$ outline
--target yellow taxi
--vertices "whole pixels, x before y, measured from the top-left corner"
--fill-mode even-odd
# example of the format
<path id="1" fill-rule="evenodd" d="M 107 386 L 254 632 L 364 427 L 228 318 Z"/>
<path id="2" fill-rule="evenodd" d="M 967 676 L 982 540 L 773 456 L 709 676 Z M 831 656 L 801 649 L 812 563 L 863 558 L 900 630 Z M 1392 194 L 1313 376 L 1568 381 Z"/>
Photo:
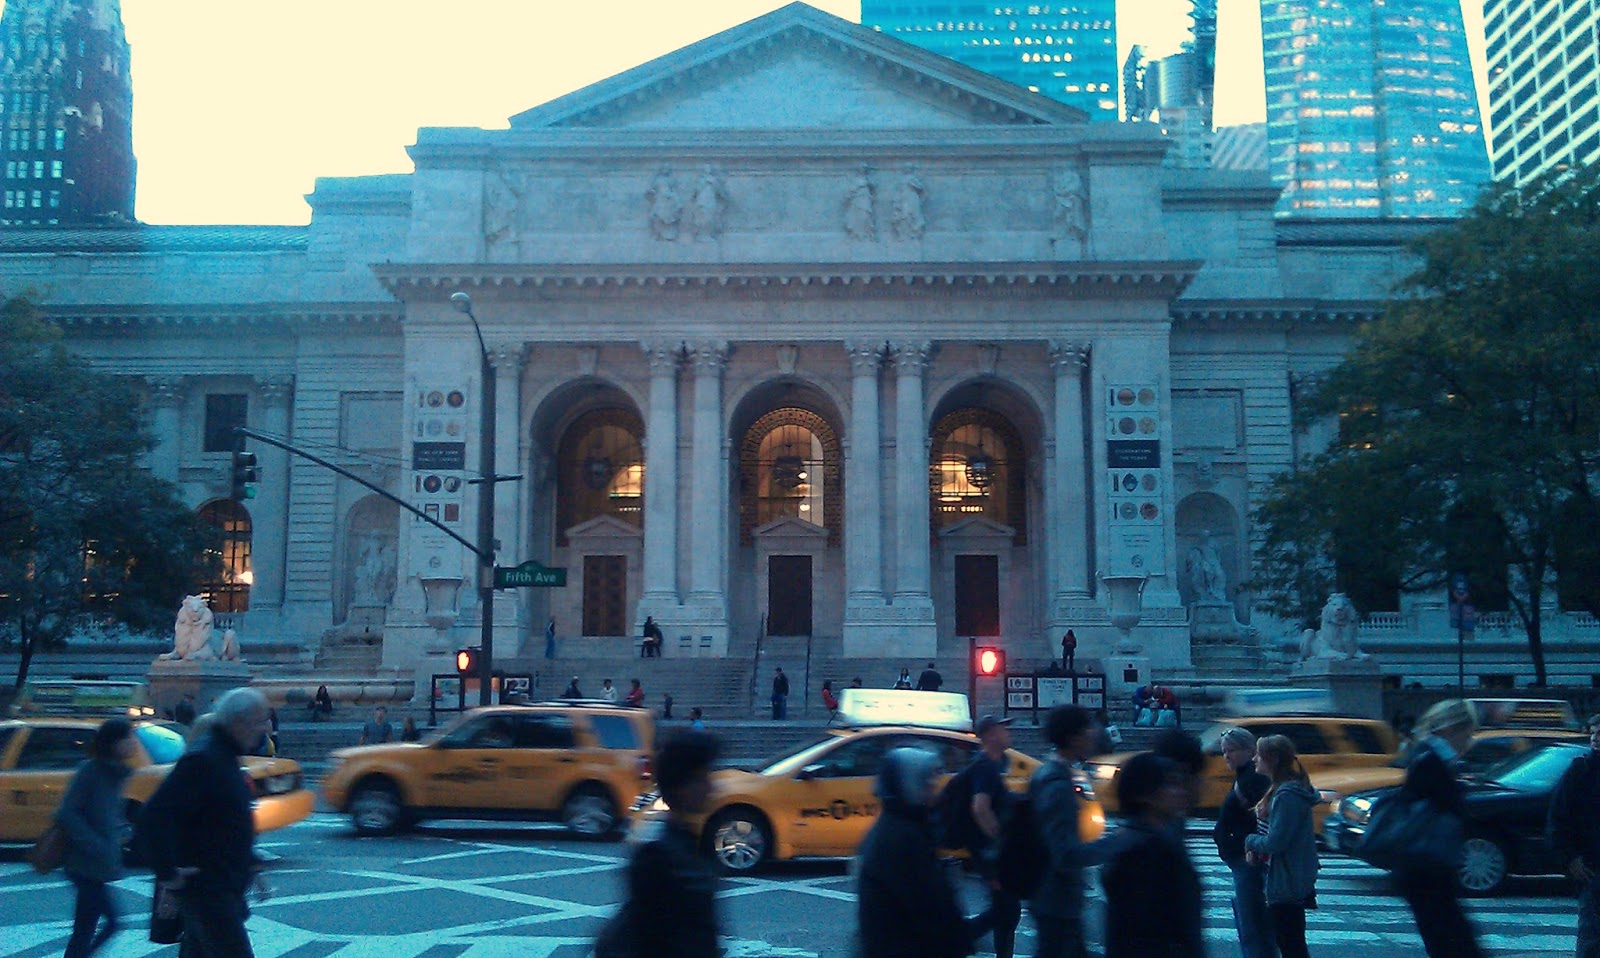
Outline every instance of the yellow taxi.
<path id="1" fill-rule="evenodd" d="M 33 842 L 47 829 L 76 768 L 87 758 L 86 747 L 103 719 L 65 716 L 32 715 L 0 722 L 0 842 Z M 314 808 L 315 794 L 304 786 L 300 764 L 284 758 L 241 757 L 241 770 L 251 783 L 256 831 L 261 832 L 282 828 L 307 818 Z M 186 748 L 182 725 L 139 719 L 134 721 L 135 755 L 128 761 L 133 770 L 124 788 L 131 820 L 149 799 Z"/>
<path id="2" fill-rule="evenodd" d="M 707 813 L 692 821 L 708 854 L 723 871 L 745 873 L 767 862 L 802 857 L 852 857 L 880 811 L 873 785 L 883 756 L 894 747 L 922 747 L 942 757 L 944 781 L 970 764 L 981 748 L 971 728 L 966 696 L 952 693 L 848 689 L 841 693 L 836 725 L 812 742 L 754 771 L 727 769 L 713 773 L 713 790 Z M 1082 805 L 1080 832 L 1087 841 L 1104 832 L 1105 820 L 1086 776 L 1079 780 Z M 1007 787 L 1023 793 L 1040 761 L 1013 749 L 1008 751 Z M 657 815 L 666 808 L 655 796 L 645 796 Z"/>
<path id="3" fill-rule="evenodd" d="M 1306 770 L 1315 776 L 1317 772 L 1379 769 L 1394 761 L 1398 751 L 1398 738 L 1388 723 L 1372 719 L 1325 714 L 1281 715 L 1242 715 L 1221 720 L 1205 729 L 1199 737 L 1205 756 L 1196 808 L 1201 812 L 1219 809 L 1236 776 L 1221 756 L 1220 736 L 1228 728 L 1243 727 L 1258 738 L 1270 735 L 1283 735 L 1292 741 Z M 1104 756 L 1084 764 L 1106 811 L 1117 812 L 1116 785 L 1121 765 L 1135 753 L 1127 752 Z"/>
<path id="4" fill-rule="evenodd" d="M 595 836 L 611 833 L 651 781 L 650 760 L 655 725 L 649 712 L 597 701 L 569 701 L 475 709 L 417 743 L 394 743 L 345 749 L 331 753 L 336 764 L 321 785 L 325 799 L 339 812 L 348 813 L 357 832 L 366 835 L 390 834 L 426 818 L 557 820 L 579 834 Z"/>

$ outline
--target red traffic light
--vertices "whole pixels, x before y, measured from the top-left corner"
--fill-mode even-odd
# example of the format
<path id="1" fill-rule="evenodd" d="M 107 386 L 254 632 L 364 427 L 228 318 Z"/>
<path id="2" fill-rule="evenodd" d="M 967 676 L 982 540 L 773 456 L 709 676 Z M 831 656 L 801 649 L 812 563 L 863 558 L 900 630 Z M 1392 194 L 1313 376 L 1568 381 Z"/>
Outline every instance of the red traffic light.
<path id="1" fill-rule="evenodd" d="M 975 667 L 978 674 L 984 676 L 993 676 L 1001 674 L 1005 667 L 1005 654 L 1003 650 L 992 647 L 981 647 L 976 650 Z"/>
<path id="2" fill-rule="evenodd" d="M 477 673 L 477 649 L 464 648 L 457 651 L 455 658 L 457 670 L 463 675 L 471 675 Z"/>

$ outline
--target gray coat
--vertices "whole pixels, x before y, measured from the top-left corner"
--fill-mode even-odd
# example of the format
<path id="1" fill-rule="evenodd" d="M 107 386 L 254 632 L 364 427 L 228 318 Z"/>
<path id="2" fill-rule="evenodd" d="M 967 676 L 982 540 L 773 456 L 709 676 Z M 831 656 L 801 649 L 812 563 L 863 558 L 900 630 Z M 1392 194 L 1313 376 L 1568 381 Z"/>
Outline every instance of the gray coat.
<path id="1" fill-rule="evenodd" d="M 1314 893 L 1319 864 L 1315 843 L 1312 816 L 1318 797 L 1315 789 L 1299 782 L 1285 782 L 1277 787 L 1271 800 L 1267 832 L 1246 838 L 1246 850 L 1270 857 L 1266 882 L 1266 896 L 1269 904 L 1286 904 L 1303 902 Z"/>
<path id="2" fill-rule="evenodd" d="M 131 770 L 119 762 L 91 759 L 79 766 L 55 815 L 55 820 L 66 832 L 68 843 L 63 868 L 70 877 L 96 882 L 110 882 L 123 875 L 123 845 L 129 833 L 122 790 Z"/>
<path id="3" fill-rule="evenodd" d="M 1061 919 L 1080 920 L 1083 911 L 1084 869 L 1103 861 L 1101 846 L 1083 841 L 1079 831 L 1080 804 L 1074 785 L 1072 767 L 1058 758 L 1051 758 L 1037 770 L 1030 781 L 1029 796 L 1036 825 L 1048 853 L 1048 864 L 1039 886 L 1029 903 L 1035 914 Z"/>

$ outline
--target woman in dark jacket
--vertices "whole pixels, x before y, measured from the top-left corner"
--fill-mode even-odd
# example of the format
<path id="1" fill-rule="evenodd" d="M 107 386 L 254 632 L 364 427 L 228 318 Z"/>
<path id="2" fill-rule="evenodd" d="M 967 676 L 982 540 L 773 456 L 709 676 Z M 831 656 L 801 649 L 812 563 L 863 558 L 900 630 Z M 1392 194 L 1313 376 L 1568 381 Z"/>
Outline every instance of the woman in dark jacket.
<path id="1" fill-rule="evenodd" d="M 1201 884 L 1184 848 L 1181 824 L 1188 811 L 1189 789 L 1184 773 L 1172 762 L 1152 753 L 1139 753 L 1122 766 L 1118 784 L 1118 798 L 1125 820 L 1123 827 L 1107 841 L 1107 861 L 1101 878 L 1106 898 L 1105 958 L 1204 958 Z"/>
<path id="2" fill-rule="evenodd" d="M 65 950 L 65 958 L 88 958 L 118 930 L 117 917 L 106 886 L 123 875 L 123 845 L 130 833 L 124 810 L 123 786 L 132 771 L 127 764 L 135 749 L 131 725 L 126 719 L 112 718 L 102 723 L 89 744 L 90 758 L 76 770 L 54 819 L 66 833 L 68 840 L 63 869 L 77 890 L 72 932 Z"/>
<path id="3" fill-rule="evenodd" d="M 935 779 L 940 769 L 939 758 L 930 752 L 915 748 L 891 749 L 882 762 L 875 791 L 881 802 L 881 813 L 861 845 L 858 854 L 858 921 L 862 958 L 966 958 L 972 948 L 953 889 L 937 856 L 931 820 L 931 806 L 936 794 Z"/>
<path id="4" fill-rule="evenodd" d="M 1464 814 L 1464 793 L 1453 769 L 1459 755 L 1471 742 L 1473 720 L 1466 703 L 1457 698 L 1435 704 L 1419 719 L 1414 730 L 1415 738 L 1401 792 L 1406 801 L 1427 801 L 1436 816 L 1454 816 L 1459 822 Z M 1394 870 L 1395 885 L 1412 910 L 1427 954 L 1432 958 L 1478 958 L 1481 954 L 1474 932 L 1457 896 L 1456 862 L 1427 862 L 1419 859 L 1413 866 Z"/>

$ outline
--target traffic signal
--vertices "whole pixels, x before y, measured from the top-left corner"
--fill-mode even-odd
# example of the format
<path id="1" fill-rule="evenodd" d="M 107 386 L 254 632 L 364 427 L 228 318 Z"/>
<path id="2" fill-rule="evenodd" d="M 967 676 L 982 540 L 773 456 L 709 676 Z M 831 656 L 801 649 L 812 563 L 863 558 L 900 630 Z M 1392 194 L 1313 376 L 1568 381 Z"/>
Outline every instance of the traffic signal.
<path id="1" fill-rule="evenodd" d="M 980 647 L 975 649 L 975 660 L 974 665 L 976 674 L 988 677 L 996 676 L 1002 674 L 1005 668 L 1005 654 L 1003 650 L 995 647 Z"/>
<path id="2" fill-rule="evenodd" d="M 256 492 L 254 484 L 259 481 L 260 475 L 255 454 L 247 452 L 233 452 L 232 457 L 231 484 L 231 498 L 237 502 L 255 498 Z"/>
<path id="3" fill-rule="evenodd" d="M 457 651 L 455 660 L 458 673 L 464 677 L 476 676 L 478 669 L 478 648 L 462 648 Z"/>

